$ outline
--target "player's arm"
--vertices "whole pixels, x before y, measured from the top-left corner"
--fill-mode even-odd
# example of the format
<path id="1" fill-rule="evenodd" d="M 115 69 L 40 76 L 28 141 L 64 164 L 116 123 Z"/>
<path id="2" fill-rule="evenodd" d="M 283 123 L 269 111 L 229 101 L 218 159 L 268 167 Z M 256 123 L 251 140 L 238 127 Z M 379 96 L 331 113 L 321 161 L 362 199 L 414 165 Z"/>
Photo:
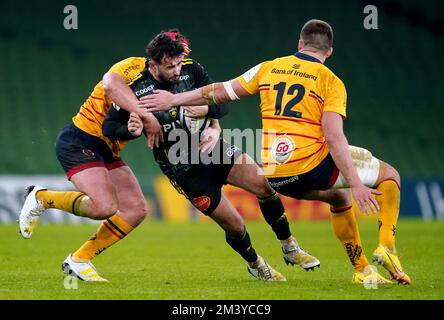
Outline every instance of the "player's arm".
<path id="1" fill-rule="evenodd" d="M 137 114 L 142 119 L 153 117 L 156 118 L 152 114 L 148 113 L 143 109 L 138 108 L 138 100 L 134 93 L 128 85 L 126 81 L 121 75 L 111 71 L 108 71 L 103 77 L 103 87 L 106 93 L 111 99 L 114 103 L 123 109 L 130 113 L 133 112 Z"/>
<path id="2" fill-rule="evenodd" d="M 190 117 L 194 117 L 197 118 L 201 117 L 206 116 L 213 119 L 219 119 L 226 115 L 228 113 L 229 109 L 229 105 L 227 104 L 224 104 L 220 105 L 213 105 L 191 106 L 182 106 L 186 111 L 186 115 Z"/>
<path id="3" fill-rule="evenodd" d="M 163 136 L 162 129 L 159 122 L 152 113 L 148 112 L 145 108 L 138 108 L 138 100 L 126 81 L 130 79 L 125 79 L 121 70 L 121 63 L 123 67 L 123 61 L 113 66 L 103 77 L 103 87 L 106 93 L 116 105 L 131 113 L 132 112 L 136 113 L 142 120 L 147 134 L 147 140 L 149 148 L 158 147 L 159 141 L 163 141 Z"/>
<path id="4" fill-rule="evenodd" d="M 142 133 L 143 125 L 141 120 L 134 112 L 130 115 L 127 111 L 122 109 L 118 110 L 112 106 L 108 111 L 102 126 L 103 135 L 114 140 L 131 140 L 139 137 Z M 137 116 L 138 122 L 133 118 Z"/>
<path id="5" fill-rule="evenodd" d="M 250 95 L 239 83 L 238 79 L 234 79 L 229 81 L 210 84 L 198 89 L 192 91 L 175 94 L 161 90 L 157 90 L 153 91 L 153 94 L 146 96 L 141 99 L 150 111 L 164 111 L 176 106 L 184 105 L 188 106 L 208 104 L 209 105 L 218 105 L 241 99 L 243 97 Z"/>
<path id="6" fill-rule="evenodd" d="M 348 183 L 351 189 L 356 202 L 359 206 L 360 210 L 368 214 L 368 210 L 365 204 L 369 205 L 374 213 L 379 207 L 377 202 L 373 195 L 374 194 L 380 194 L 378 191 L 367 187 L 363 185 L 355 168 L 353 162 L 349 149 L 349 145 L 346 137 L 343 131 L 343 119 L 341 114 L 335 112 L 327 111 L 323 113 L 321 124 L 324 136 L 331 155 L 336 165 Z"/>
<path id="7" fill-rule="evenodd" d="M 195 81 L 197 87 L 203 87 L 214 83 L 210 76 L 203 66 L 196 61 L 193 60 L 193 64 L 191 65 L 192 71 Z M 228 114 L 229 110 L 229 104 L 206 104 L 206 113 L 201 115 L 214 119 L 219 119 Z M 202 108 L 197 106 L 198 107 L 191 107 L 190 113 L 194 113 L 192 111 L 197 108 Z"/>

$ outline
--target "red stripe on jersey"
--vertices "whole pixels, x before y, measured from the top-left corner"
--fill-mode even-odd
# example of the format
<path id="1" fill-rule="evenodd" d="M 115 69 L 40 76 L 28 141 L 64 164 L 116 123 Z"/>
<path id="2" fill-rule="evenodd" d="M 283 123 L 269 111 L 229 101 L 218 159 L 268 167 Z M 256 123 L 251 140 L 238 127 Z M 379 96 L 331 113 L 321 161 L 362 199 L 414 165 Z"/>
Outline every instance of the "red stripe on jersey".
<path id="1" fill-rule="evenodd" d="M 99 97 L 93 96 L 91 95 L 90 97 L 93 99 L 104 101 L 104 99 Z"/>
<path id="2" fill-rule="evenodd" d="M 309 93 L 309 97 L 311 97 L 318 101 L 321 105 L 322 104 L 325 103 L 317 96 L 310 94 Z"/>
<path id="3" fill-rule="evenodd" d="M 321 124 L 313 122 L 306 120 L 302 120 L 298 119 L 288 118 L 281 116 L 277 117 L 269 116 L 263 116 L 262 119 L 271 120 L 286 120 L 296 122 L 301 122 L 310 124 L 318 126 L 322 125 Z"/>
<path id="4" fill-rule="evenodd" d="M 87 101 L 92 109 L 98 114 L 101 116 L 105 118 L 107 116 L 97 110 L 95 107 L 95 105 L 89 100 L 87 100 Z"/>
<path id="5" fill-rule="evenodd" d="M 322 147 L 322 145 L 318 150 L 311 154 L 307 156 L 300 158 L 296 159 L 283 163 L 284 164 L 288 164 L 300 161 L 308 158 L 312 156 L 321 151 Z M 263 165 L 277 165 L 281 163 L 279 163 L 263 163 Z"/>
<path id="6" fill-rule="evenodd" d="M 288 136 L 297 136 L 313 139 L 318 140 L 319 138 L 320 137 L 315 137 L 301 134 L 295 133 L 286 133 L 284 134 L 283 135 L 283 136 L 287 135 Z M 269 132 L 264 132 L 264 134 L 266 134 Z"/>
<path id="7" fill-rule="evenodd" d="M 260 88 L 259 91 L 267 91 L 271 89 L 268 88 Z"/>
<path id="8" fill-rule="evenodd" d="M 80 111 L 79 114 L 80 114 L 88 120 L 92 122 L 96 122 L 96 121 L 88 117 L 83 113 Z"/>

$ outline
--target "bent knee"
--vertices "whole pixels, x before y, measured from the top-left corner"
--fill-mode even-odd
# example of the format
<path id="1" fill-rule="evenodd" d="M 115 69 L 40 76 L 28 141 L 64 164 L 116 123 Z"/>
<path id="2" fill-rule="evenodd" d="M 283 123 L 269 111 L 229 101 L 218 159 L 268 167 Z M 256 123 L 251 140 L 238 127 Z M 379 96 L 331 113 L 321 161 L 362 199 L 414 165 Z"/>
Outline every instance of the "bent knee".
<path id="1" fill-rule="evenodd" d="M 386 180 L 391 180 L 395 181 L 400 187 L 401 180 L 399 172 L 393 167 L 387 163 L 381 161 L 381 168 L 380 177 L 378 178 L 377 185 Z"/>
<path id="2" fill-rule="evenodd" d="M 342 208 L 350 205 L 351 203 L 351 198 L 350 194 L 349 189 L 333 189 L 329 190 L 331 193 L 329 197 L 329 204 L 334 208 Z"/>
<path id="3" fill-rule="evenodd" d="M 254 186 L 253 192 L 256 196 L 257 197 L 262 199 L 265 198 L 272 196 L 275 192 L 275 191 L 270 185 L 266 177 L 264 176 L 260 176 L 257 180 Z"/>

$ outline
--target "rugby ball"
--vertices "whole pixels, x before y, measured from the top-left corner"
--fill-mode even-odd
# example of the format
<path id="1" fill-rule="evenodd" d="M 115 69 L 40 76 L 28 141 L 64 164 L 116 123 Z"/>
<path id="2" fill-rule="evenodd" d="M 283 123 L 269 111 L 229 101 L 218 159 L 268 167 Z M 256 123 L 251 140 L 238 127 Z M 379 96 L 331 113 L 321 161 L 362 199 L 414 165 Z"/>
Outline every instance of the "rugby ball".
<path id="1" fill-rule="evenodd" d="M 181 125 L 188 133 L 193 134 L 201 134 L 205 129 L 209 127 L 210 123 L 210 118 L 206 117 L 206 116 L 198 118 L 195 118 L 187 116 L 184 108 L 180 107 L 180 121 Z"/>

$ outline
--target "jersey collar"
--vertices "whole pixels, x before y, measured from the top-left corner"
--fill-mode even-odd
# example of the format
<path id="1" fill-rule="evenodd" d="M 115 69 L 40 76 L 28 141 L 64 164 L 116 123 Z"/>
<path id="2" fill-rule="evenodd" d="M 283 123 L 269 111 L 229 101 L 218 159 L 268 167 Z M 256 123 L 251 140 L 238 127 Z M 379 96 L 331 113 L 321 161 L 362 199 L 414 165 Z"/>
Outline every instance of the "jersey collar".
<path id="1" fill-rule="evenodd" d="M 305 60 L 311 61 L 313 62 L 322 63 L 322 62 L 314 57 L 311 56 L 300 52 L 296 52 L 294 55 L 299 58 Z"/>

